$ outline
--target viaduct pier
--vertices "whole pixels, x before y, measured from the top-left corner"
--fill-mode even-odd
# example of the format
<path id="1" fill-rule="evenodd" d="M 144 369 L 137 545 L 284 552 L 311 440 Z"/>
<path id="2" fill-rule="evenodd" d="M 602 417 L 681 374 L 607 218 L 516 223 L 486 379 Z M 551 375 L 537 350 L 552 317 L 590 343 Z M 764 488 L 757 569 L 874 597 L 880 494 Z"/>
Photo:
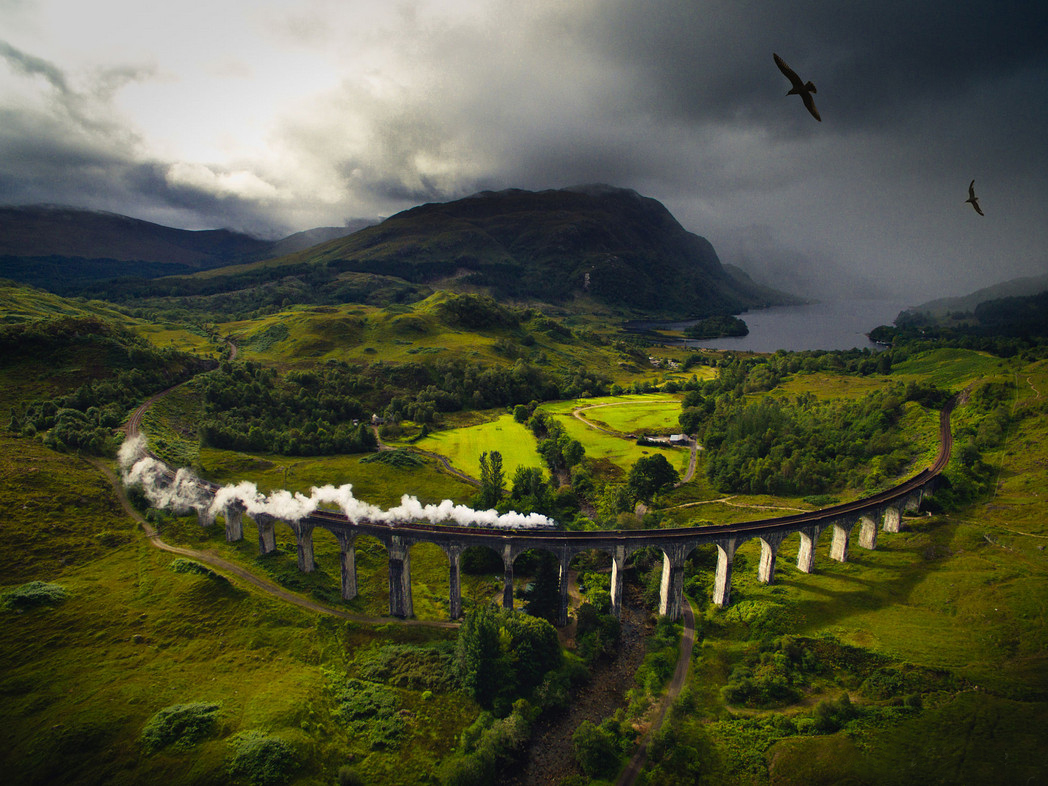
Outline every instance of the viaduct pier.
<path id="1" fill-rule="evenodd" d="M 949 425 L 953 402 L 940 412 L 940 450 L 933 465 L 891 489 L 860 500 L 810 512 L 729 525 L 648 530 L 571 532 L 548 530 L 501 530 L 415 523 L 391 525 L 362 519 L 353 521 L 341 513 L 318 510 L 299 520 L 283 522 L 263 513 L 254 517 L 261 555 L 275 551 L 275 527 L 278 523 L 290 527 L 296 539 L 299 570 L 308 573 L 314 569 L 312 532 L 319 527 L 330 531 L 340 544 L 341 596 L 348 601 L 358 594 L 355 561 L 355 540 L 362 535 L 372 536 L 386 547 L 389 563 L 389 613 L 397 618 L 413 616 L 409 547 L 417 543 L 433 543 L 443 550 L 449 561 L 449 615 L 456 620 L 462 613 L 460 584 L 461 554 L 470 547 L 490 548 L 502 557 L 503 566 L 503 604 L 510 609 L 513 604 L 513 567 L 517 556 L 535 548 L 555 554 L 560 566 L 559 625 L 568 624 L 568 568 L 574 555 L 591 550 L 605 551 L 612 559 L 610 592 L 612 609 L 617 615 L 621 610 L 623 573 L 628 556 L 639 550 L 653 546 L 664 554 L 659 613 L 675 620 L 681 616 L 685 561 L 694 548 L 715 545 L 718 559 L 712 601 L 723 608 L 730 602 L 733 559 L 739 546 L 753 538 L 761 541 L 758 581 L 772 584 L 779 550 L 785 539 L 796 532 L 800 537 L 796 567 L 807 574 L 813 571 L 820 538 L 829 530 L 829 557 L 845 563 L 856 530 L 859 548 L 875 550 L 879 532 L 896 533 L 901 530 L 903 512 L 917 509 L 924 495 L 932 492 L 949 460 L 953 441 Z M 227 541 L 242 540 L 244 510 L 236 501 L 223 510 Z"/>

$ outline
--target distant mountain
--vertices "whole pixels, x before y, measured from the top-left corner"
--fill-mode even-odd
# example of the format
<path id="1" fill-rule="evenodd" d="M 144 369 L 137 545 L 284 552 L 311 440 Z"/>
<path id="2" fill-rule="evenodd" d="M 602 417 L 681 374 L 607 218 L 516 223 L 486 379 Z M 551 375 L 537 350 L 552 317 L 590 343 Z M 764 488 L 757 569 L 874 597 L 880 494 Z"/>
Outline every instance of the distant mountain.
<path id="1" fill-rule="evenodd" d="M 1048 275 L 1013 279 L 961 297 L 938 299 L 901 312 L 895 320 L 896 329 L 880 328 L 882 341 L 898 333 L 915 333 L 925 337 L 937 335 L 961 335 L 1018 339 L 1030 339 L 1048 336 Z"/>
<path id="2" fill-rule="evenodd" d="M 343 227 L 321 227 L 298 232 L 274 243 L 267 254 L 272 257 L 278 257 L 292 254 L 329 241 L 341 238 L 367 227 L 377 224 L 378 220 L 358 219 L 352 219 Z"/>
<path id="3" fill-rule="evenodd" d="M 20 257 L 63 257 L 87 259 L 108 259 L 121 262 L 160 262 L 198 268 L 213 267 L 267 253 L 273 243 L 224 229 L 193 231 L 172 228 L 116 214 L 58 206 L 0 207 L 0 255 Z"/>
<path id="4" fill-rule="evenodd" d="M 907 310 L 910 314 L 921 313 L 937 318 L 944 317 L 948 314 L 964 314 L 974 312 L 980 303 L 1007 298 L 1032 296 L 1048 290 L 1048 274 L 1037 276 L 1016 278 L 981 289 L 964 296 L 935 299 Z"/>
<path id="5" fill-rule="evenodd" d="M 581 297 L 646 313 L 680 317 L 730 313 L 797 300 L 725 270 L 708 240 L 686 231 L 661 203 L 626 189 L 597 185 L 536 192 L 513 190 L 482 193 L 456 201 L 422 205 L 397 214 L 380 224 L 280 260 L 286 264 L 323 264 L 341 271 L 395 276 L 420 285 L 484 288 L 497 298 L 529 299 L 560 304 Z"/>
<path id="6" fill-rule="evenodd" d="M 117 214 L 52 205 L 0 206 L 0 277 L 67 292 L 86 282 L 125 276 L 153 277 L 191 272 L 288 254 L 351 232 L 371 222 L 360 221 L 357 226 L 308 230 L 277 241 L 264 240 L 226 229 L 192 231 L 168 227 Z"/>

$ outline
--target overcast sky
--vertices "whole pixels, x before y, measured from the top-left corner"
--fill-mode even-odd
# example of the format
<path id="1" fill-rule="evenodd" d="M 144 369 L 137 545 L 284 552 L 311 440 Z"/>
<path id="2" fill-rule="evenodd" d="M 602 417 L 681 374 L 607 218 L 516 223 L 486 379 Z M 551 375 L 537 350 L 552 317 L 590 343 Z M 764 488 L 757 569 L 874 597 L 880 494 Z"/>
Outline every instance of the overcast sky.
<path id="1" fill-rule="evenodd" d="M 999 1 L 751 2 L 744 0 L 183 0 L 161 4 L 132 0 L 0 0 L 0 204 L 57 203 L 106 210 L 191 229 L 225 227 L 271 236 L 360 217 L 385 216 L 423 202 L 453 199 L 486 189 L 544 189 L 599 182 L 635 189 L 664 203 L 687 229 L 710 239 L 724 261 L 824 281 L 858 273 L 907 302 L 962 293 L 1015 276 L 1048 273 L 1048 3 Z M 815 86 L 821 124 L 809 115 L 771 59 L 774 51 Z M 964 203 L 973 178 L 985 217 Z"/>

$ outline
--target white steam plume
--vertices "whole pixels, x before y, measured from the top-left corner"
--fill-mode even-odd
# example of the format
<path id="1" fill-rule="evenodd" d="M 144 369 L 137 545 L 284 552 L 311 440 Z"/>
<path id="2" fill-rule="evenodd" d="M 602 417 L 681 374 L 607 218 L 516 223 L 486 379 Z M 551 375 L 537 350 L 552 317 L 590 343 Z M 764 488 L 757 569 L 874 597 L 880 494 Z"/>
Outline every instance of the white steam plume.
<path id="1" fill-rule="evenodd" d="M 418 522 L 511 529 L 522 528 L 551 528 L 555 523 L 547 517 L 536 513 L 523 514 L 513 511 L 502 514 L 493 509 L 477 510 L 445 499 L 439 504 L 423 504 L 415 497 L 404 494 L 399 505 L 387 510 L 355 498 L 351 485 L 312 487 L 308 497 L 300 493 L 278 490 L 266 495 L 258 491 L 256 484 L 248 481 L 227 485 L 215 491 L 184 467 L 172 475 L 170 468 L 146 453 L 144 437 L 137 436 L 125 441 L 118 452 L 126 486 L 140 486 L 153 507 L 173 509 L 177 514 L 196 509 L 203 521 L 210 522 L 231 504 L 238 503 L 248 515 L 266 514 L 284 521 L 298 521 L 310 515 L 322 505 L 334 505 L 352 522 L 386 523 L 391 525 Z"/>

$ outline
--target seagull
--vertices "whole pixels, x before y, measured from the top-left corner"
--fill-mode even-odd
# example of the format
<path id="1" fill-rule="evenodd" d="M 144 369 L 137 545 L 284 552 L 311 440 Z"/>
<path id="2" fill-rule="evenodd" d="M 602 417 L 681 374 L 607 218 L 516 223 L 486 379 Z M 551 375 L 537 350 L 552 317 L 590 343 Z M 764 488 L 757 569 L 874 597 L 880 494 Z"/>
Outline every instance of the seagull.
<path id="1" fill-rule="evenodd" d="M 966 202 L 971 204 L 975 210 L 979 215 L 983 216 L 984 214 L 980 207 L 974 191 L 974 180 L 972 180 L 969 186 L 968 193 L 969 191 L 969 196 Z"/>
<path id="2" fill-rule="evenodd" d="M 792 86 L 787 95 L 796 94 L 800 96 L 805 106 L 815 119 L 821 122 L 821 118 L 815 106 L 812 94 L 817 92 L 815 85 L 810 81 L 804 83 L 800 78 L 786 63 L 779 55 L 773 53 L 774 60 L 779 69 L 789 80 Z"/>

